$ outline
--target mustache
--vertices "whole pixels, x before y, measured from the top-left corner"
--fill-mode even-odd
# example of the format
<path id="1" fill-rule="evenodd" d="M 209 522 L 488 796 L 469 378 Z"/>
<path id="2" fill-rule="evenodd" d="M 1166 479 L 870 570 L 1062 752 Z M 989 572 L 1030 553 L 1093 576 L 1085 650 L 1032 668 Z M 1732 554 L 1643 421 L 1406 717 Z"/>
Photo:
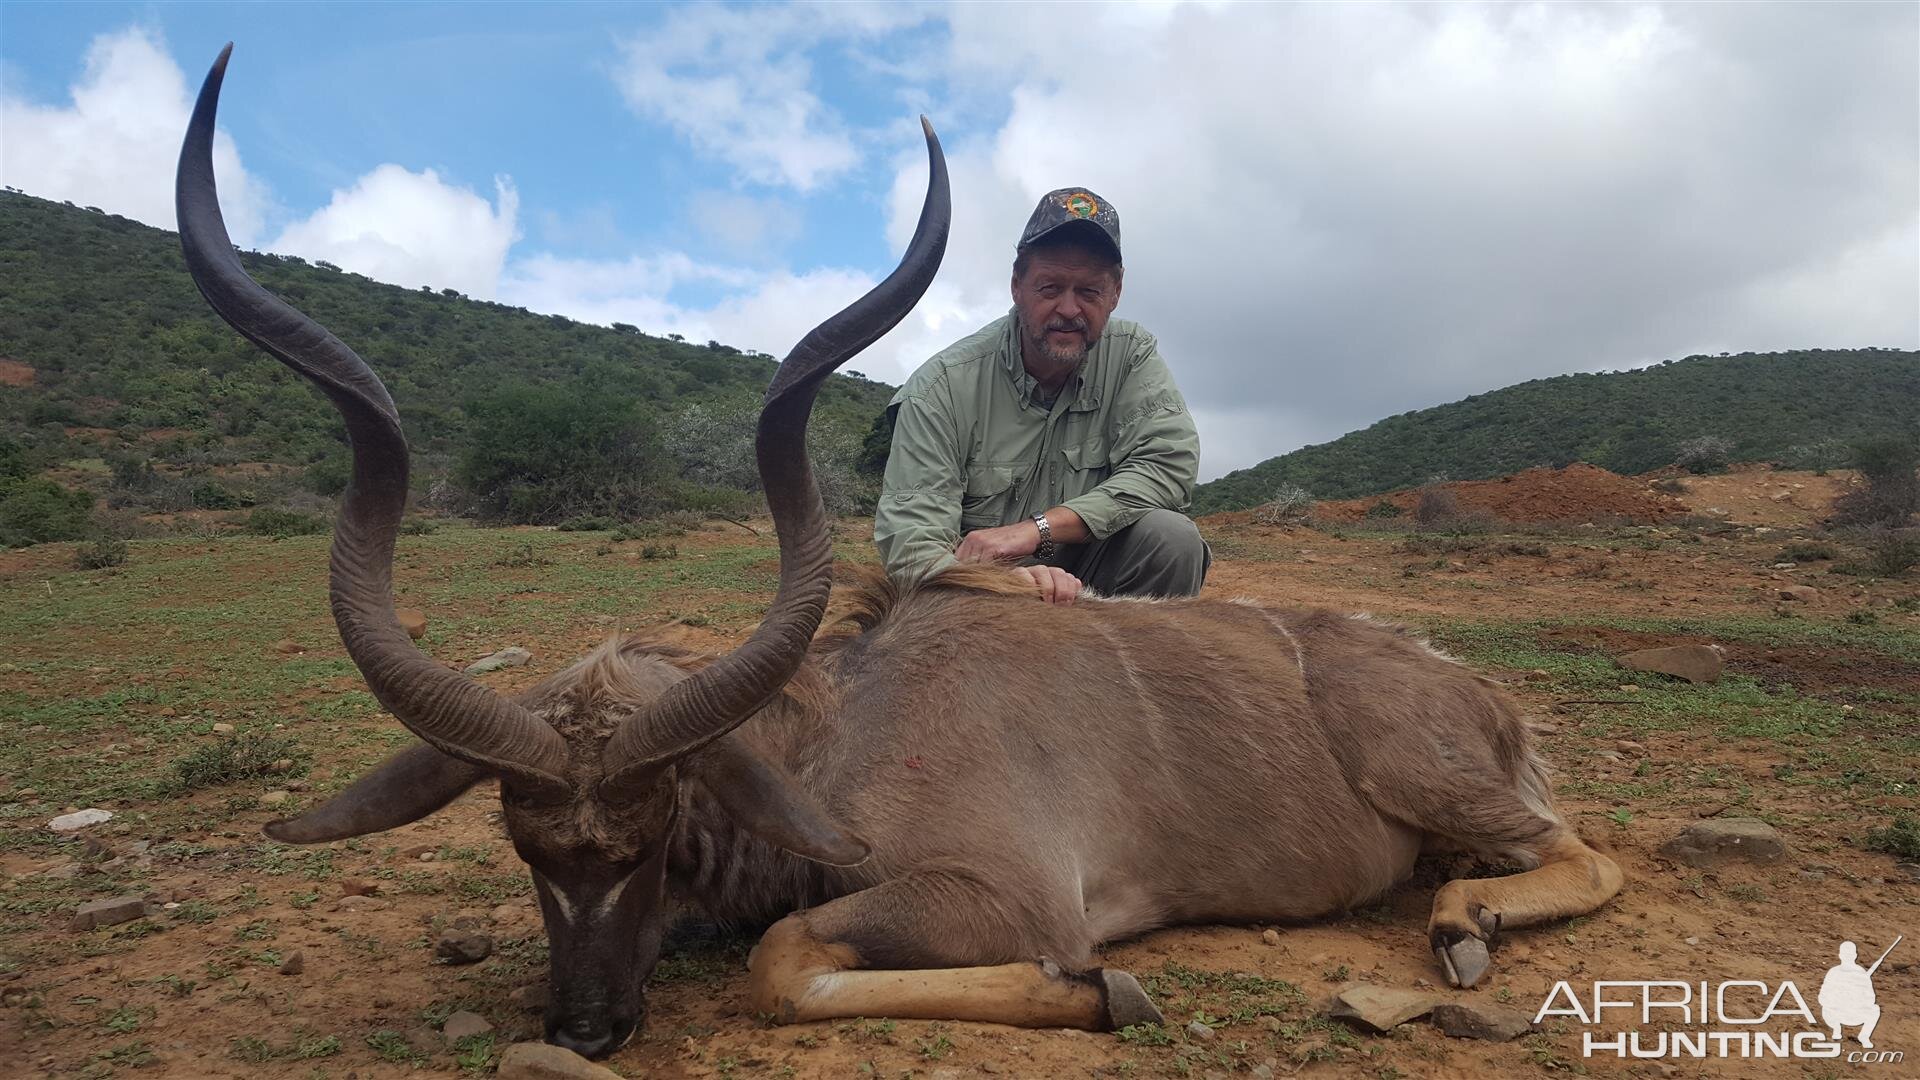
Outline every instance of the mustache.
<path id="1" fill-rule="evenodd" d="M 1046 331 L 1078 332 L 1084 334 L 1088 328 L 1085 320 L 1073 320 L 1071 321 L 1058 321 L 1050 322 L 1046 327 Z"/>

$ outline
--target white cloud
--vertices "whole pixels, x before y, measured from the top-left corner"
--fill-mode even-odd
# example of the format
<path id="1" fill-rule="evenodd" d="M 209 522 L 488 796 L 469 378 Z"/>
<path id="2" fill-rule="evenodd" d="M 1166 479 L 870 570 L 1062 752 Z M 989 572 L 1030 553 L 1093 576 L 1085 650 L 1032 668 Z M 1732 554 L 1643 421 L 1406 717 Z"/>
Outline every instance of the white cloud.
<path id="1" fill-rule="evenodd" d="M 799 209 L 785 199 L 757 198 L 736 192 L 702 191 L 694 195 L 687 208 L 688 218 L 700 234 L 728 256 L 752 262 L 770 262 L 778 260 L 801 234 L 802 220 Z"/>
<path id="2" fill-rule="evenodd" d="M 409 287 L 421 285 L 456 289 L 471 296 L 493 296 L 509 251 L 517 237 L 518 195 L 509 178 L 495 178 L 496 204 L 466 188 L 446 183 L 431 169 L 416 173 L 394 164 L 383 164 L 358 179 L 351 188 L 335 191 L 328 206 L 286 229 L 273 244 L 274 250 L 326 261 L 382 281 Z"/>
<path id="3" fill-rule="evenodd" d="M 615 80 L 631 109 L 664 123 L 702 152 L 724 161 L 749 181 L 810 191 L 853 167 L 861 157 L 856 134 L 814 90 L 814 65 L 807 50 L 823 40 L 873 35 L 916 23 L 924 17 L 920 10 L 903 5 L 827 3 L 815 5 L 729 7 L 701 4 L 672 9 L 659 25 L 625 40 Z"/>
<path id="4" fill-rule="evenodd" d="M 955 233 L 940 279 L 970 323 L 1003 313 L 1012 243 L 1038 195 L 1065 184 L 1086 184 L 1121 209 L 1129 263 L 1121 312 L 1155 332 L 1195 411 L 1205 419 L 1203 475 L 1212 476 L 1396 413 L 1535 377 L 1664 359 L 1705 347 L 1760 350 L 1818 345 L 1920 345 L 1920 270 L 1914 225 L 1920 213 L 1920 25 L 1912 8 L 1851 8 L 1839 15 L 1814 6 L 1332 5 L 1073 9 L 1080 30 L 1071 49 L 1047 32 L 1057 8 L 954 5 L 943 92 L 969 110 L 999 94 L 1005 120 L 948 140 L 955 195 Z M 903 245 L 917 210 L 925 166 L 903 157 L 889 205 L 889 241 Z"/>
<path id="5" fill-rule="evenodd" d="M 83 75 L 70 89 L 71 102 L 61 105 L 38 104 L 7 93 L 0 101 L 0 182 L 40 197 L 91 205 L 163 228 L 176 228 L 173 187 L 180 146 L 192 107 L 186 78 L 152 33 L 137 27 L 95 38 L 89 47 Z M 269 199 L 263 187 L 245 172 L 230 136 L 217 132 L 214 151 L 215 172 L 227 225 L 235 242 L 248 247 L 258 241 Z"/>

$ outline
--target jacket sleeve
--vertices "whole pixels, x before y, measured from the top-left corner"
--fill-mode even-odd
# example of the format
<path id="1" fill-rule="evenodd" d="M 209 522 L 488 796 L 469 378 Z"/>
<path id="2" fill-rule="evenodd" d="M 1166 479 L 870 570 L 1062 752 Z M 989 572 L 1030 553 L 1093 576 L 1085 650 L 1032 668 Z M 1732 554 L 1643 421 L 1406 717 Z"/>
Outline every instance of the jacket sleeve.
<path id="1" fill-rule="evenodd" d="M 963 455 L 944 381 L 913 389 L 897 403 L 891 446 L 875 520 L 875 538 L 887 574 L 898 582 L 911 581 L 957 562 L 952 552 L 960 541 L 961 498 L 964 490 Z"/>
<path id="2" fill-rule="evenodd" d="M 1096 540 L 1134 524 L 1152 509 L 1187 510 L 1197 478 L 1199 444 L 1195 424 L 1154 342 L 1149 335 L 1138 350 L 1109 412 L 1110 452 L 1114 472 L 1094 489 L 1063 504 L 1081 517 Z"/>

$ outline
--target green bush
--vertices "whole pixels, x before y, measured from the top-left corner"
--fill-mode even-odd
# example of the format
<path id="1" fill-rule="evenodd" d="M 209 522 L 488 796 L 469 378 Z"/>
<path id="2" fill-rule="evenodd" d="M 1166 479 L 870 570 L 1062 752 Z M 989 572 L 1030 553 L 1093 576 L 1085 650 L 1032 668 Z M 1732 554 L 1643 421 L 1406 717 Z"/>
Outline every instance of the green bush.
<path id="1" fill-rule="evenodd" d="M 248 731 L 224 738 L 216 736 L 214 742 L 202 746 L 175 760 L 173 766 L 178 787 L 185 792 L 266 775 L 297 775 L 305 772 L 310 760 L 307 750 L 292 738 L 276 734 Z M 290 766 L 275 770 L 275 762 L 288 761 Z"/>
<path id="2" fill-rule="evenodd" d="M 103 569 L 122 565 L 127 561 L 128 545 L 124 540 L 113 537 L 102 537 L 75 550 L 74 564 L 77 569 L 86 570 Z"/>
<path id="3" fill-rule="evenodd" d="M 302 481 L 307 488 L 317 494 L 328 497 L 336 497 L 344 492 L 351 477 L 351 457 L 343 451 L 330 454 L 308 465 L 302 475 Z"/>
<path id="4" fill-rule="evenodd" d="M 1724 472 L 1730 465 L 1734 451 L 1734 445 L 1731 440 L 1718 436 L 1709 435 L 1694 438 L 1682 443 L 1678 449 L 1674 463 L 1691 473 L 1700 474 Z"/>
<path id="5" fill-rule="evenodd" d="M 471 403 L 469 441 L 458 466 L 459 481 L 474 495 L 482 516 L 516 523 L 553 524 L 577 516 L 641 517 L 668 504 L 661 498 L 671 483 L 672 464 L 637 405 L 620 395 L 604 393 L 589 385 L 504 387 Z"/>
<path id="6" fill-rule="evenodd" d="M 1795 542 L 1785 545 L 1778 553 L 1774 561 L 1803 563 L 1815 561 L 1836 559 L 1840 553 L 1832 544 L 1821 542 Z"/>
<path id="7" fill-rule="evenodd" d="M 1392 519 L 1402 517 L 1405 511 L 1395 503 L 1383 499 L 1369 506 L 1365 513 L 1365 517 L 1371 519 Z"/>
<path id="8" fill-rule="evenodd" d="M 249 502 L 217 481 L 207 480 L 194 487 L 191 494 L 194 507 L 203 510 L 224 510 L 239 509 Z"/>
<path id="9" fill-rule="evenodd" d="M 1866 833 L 1862 846 L 1868 850 L 1879 851 L 1912 859 L 1920 859 L 1920 816 L 1904 812 L 1898 812 L 1888 827 L 1871 829 Z"/>
<path id="10" fill-rule="evenodd" d="M 268 507 L 253 510 L 245 524 L 245 530 L 251 534 L 279 538 L 326 533 L 330 528 L 329 523 L 317 516 Z"/>
<path id="11" fill-rule="evenodd" d="M 1864 485 L 1841 496 L 1834 504 L 1834 523 L 1842 525 L 1884 525 L 1898 528 L 1906 525 L 1920 510 L 1920 439 L 1889 437 L 1864 441 L 1854 448 L 1854 461 L 1864 480 Z"/>
<path id="12" fill-rule="evenodd" d="M 0 481 L 0 546 L 15 547 L 48 542 L 81 539 L 90 531 L 94 499 L 90 493 L 70 490 L 55 482 L 42 477 Z"/>

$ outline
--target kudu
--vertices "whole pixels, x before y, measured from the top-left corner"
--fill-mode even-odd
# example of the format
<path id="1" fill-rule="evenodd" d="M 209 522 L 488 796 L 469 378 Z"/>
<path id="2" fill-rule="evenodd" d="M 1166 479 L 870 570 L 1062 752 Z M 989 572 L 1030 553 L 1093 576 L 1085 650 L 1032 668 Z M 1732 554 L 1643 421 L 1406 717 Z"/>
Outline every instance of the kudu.
<path id="1" fill-rule="evenodd" d="M 1336 613 L 1202 599 L 1047 606 L 1020 592 L 1004 569 L 966 566 L 902 590 L 876 578 L 851 593 L 852 615 L 816 637 L 829 596 L 830 536 L 803 439 L 814 396 L 829 373 L 904 317 L 931 282 L 945 246 L 950 203 L 944 158 L 929 126 L 930 184 L 917 229 L 897 270 L 871 292 L 809 334 L 778 368 L 758 424 L 757 458 L 781 551 L 778 592 L 764 621 L 739 649 L 708 659 L 635 637 L 616 640 L 517 697 L 503 697 L 428 658 L 397 626 L 391 595 L 392 552 L 408 489 L 407 450 L 395 408 L 377 376 L 347 346 L 246 276 L 220 219 L 210 154 L 225 51 L 202 87 L 178 166 L 178 214 L 186 260 L 207 301 L 240 332 L 319 387 L 345 417 L 354 459 L 331 547 L 330 602 L 344 644 L 378 700 L 421 739 L 310 812 L 265 827 L 279 841 L 315 844 L 418 821 L 485 779 L 498 778 L 506 831 L 530 870 L 551 944 L 548 1039 L 593 1057 L 616 1050 L 637 1026 L 673 897 L 734 923 L 770 924 L 748 963 L 754 1006 L 784 1023 L 861 1015 L 1107 1029 L 1161 1017 L 1130 974 L 1093 966 L 1100 943 L 1176 923 L 1304 920 L 1368 902 L 1407 876 L 1423 850 L 1478 851 L 1531 868 L 1506 878 L 1450 881 L 1435 897 L 1428 938 L 1448 981 L 1466 987 L 1483 976 L 1494 931 L 1594 910 L 1620 887 L 1620 870 L 1559 820 L 1520 715 L 1493 685 L 1392 627 Z"/>

